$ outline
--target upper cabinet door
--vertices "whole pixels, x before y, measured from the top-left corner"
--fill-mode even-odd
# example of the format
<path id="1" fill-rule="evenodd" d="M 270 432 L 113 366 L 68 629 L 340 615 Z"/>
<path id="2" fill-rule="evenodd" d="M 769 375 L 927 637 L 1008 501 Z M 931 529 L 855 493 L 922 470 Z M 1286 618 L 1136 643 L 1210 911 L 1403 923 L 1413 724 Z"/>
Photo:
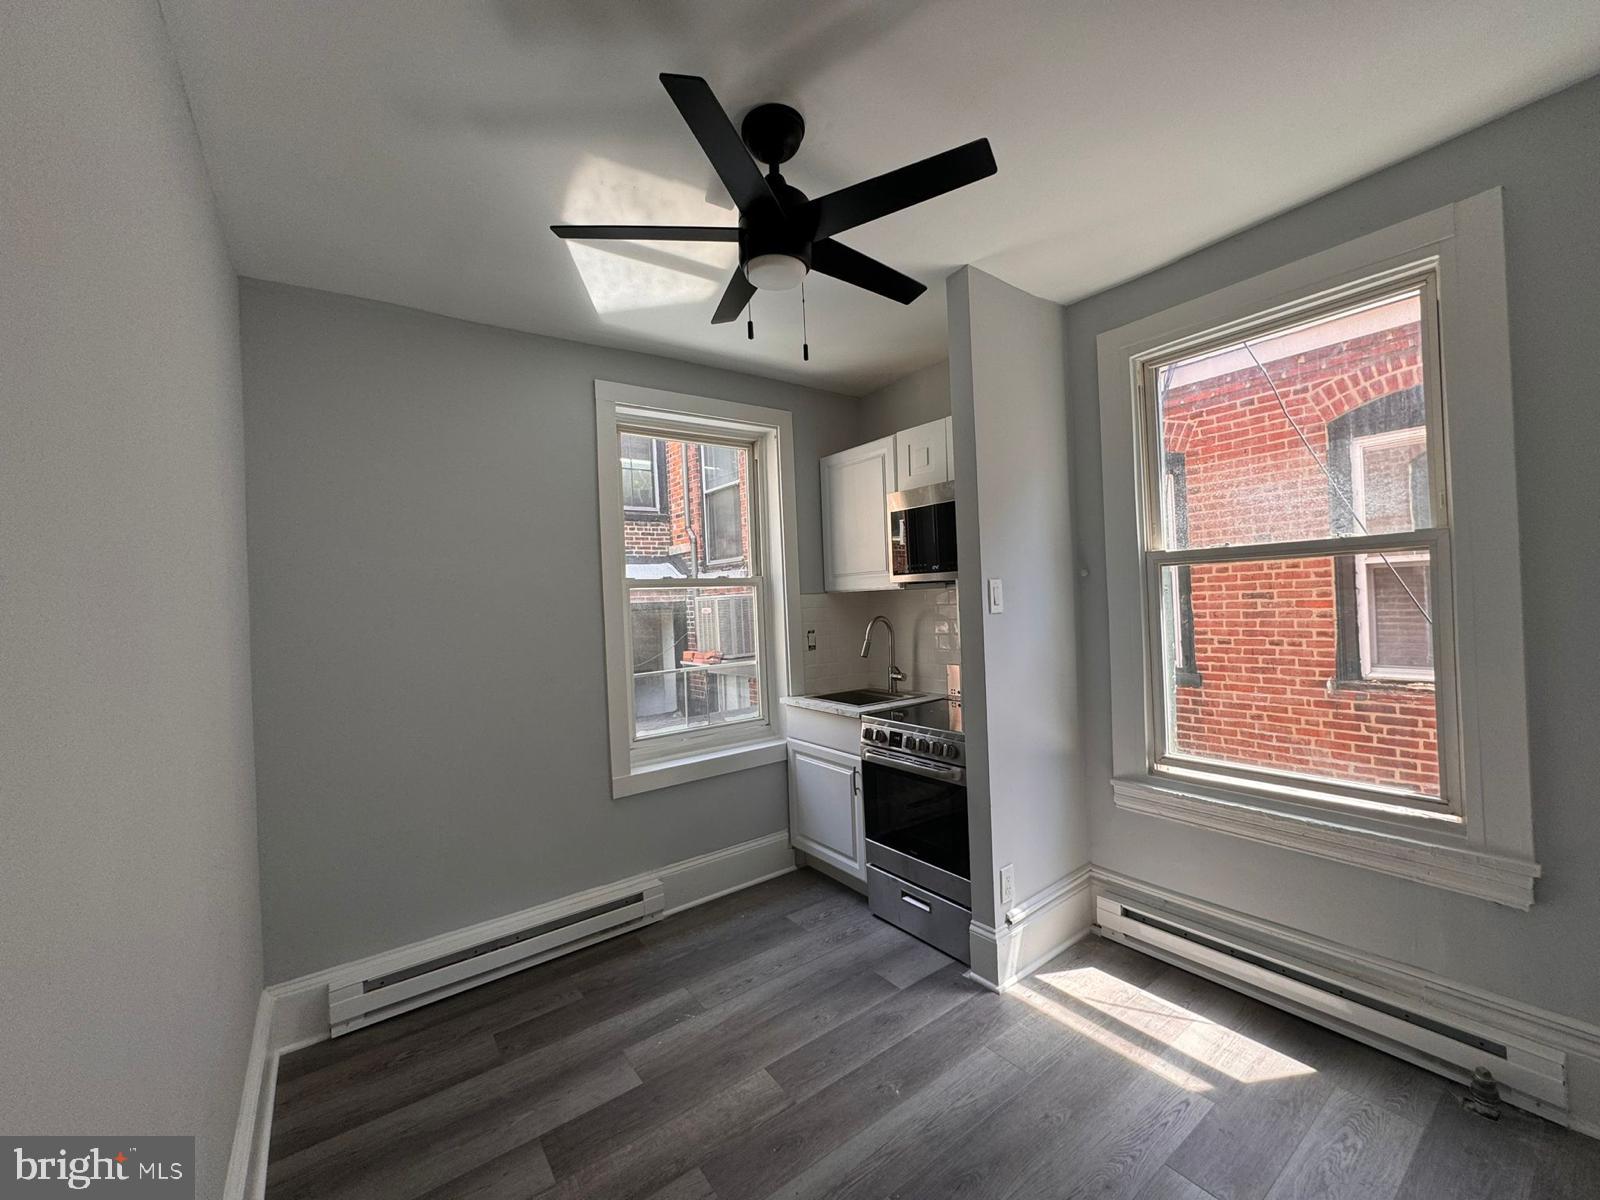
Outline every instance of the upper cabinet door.
<path id="1" fill-rule="evenodd" d="M 895 434 L 896 492 L 950 481 L 948 435 L 949 427 L 946 419 L 940 419 Z"/>
<path id="2" fill-rule="evenodd" d="M 821 490 L 826 591 L 889 590 L 897 587 L 890 578 L 887 495 L 895 490 L 895 438 L 887 437 L 821 459 Z"/>

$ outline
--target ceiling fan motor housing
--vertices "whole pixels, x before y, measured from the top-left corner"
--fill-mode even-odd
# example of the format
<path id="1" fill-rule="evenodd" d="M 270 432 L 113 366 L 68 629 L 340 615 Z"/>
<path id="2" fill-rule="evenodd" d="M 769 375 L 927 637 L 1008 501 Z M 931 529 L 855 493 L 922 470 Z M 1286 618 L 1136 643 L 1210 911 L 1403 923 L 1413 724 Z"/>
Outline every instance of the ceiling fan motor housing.
<path id="1" fill-rule="evenodd" d="M 756 257 L 777 254 L 798 259 L 808 272 L 811 268 L 814 222 L 797 219 L 805 213 L 807 200 L 804 194 L 774 173 L 767 178 L 779 204 L 775 209 L 769 202 L 741 216 L 739 230 L 740 263 L 746 264 Z"/>

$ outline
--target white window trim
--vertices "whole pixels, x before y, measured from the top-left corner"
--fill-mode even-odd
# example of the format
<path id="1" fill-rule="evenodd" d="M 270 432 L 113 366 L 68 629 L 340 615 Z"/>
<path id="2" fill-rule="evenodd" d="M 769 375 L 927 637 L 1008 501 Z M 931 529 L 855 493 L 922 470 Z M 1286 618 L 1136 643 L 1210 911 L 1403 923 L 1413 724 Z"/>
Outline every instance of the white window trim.
<path id="1" fill-rule="evenodd" d="M 597 468 L 612 795 L 618 798 L 779 761 L 785 756 L 778 697 L 789 694 L 801 675 L 798 550 L 795 538 L 784 533 L 796 529 L 792 414 L 783 411 L 596 379 Z M 628 584 L 624 569 L 624 522 L 620 458 L 616 450 L 620 426 L 653 421 L 723 433 L 731 429 L 755 442 L 764 470 L 751 474 L 761 495 L 752 497 L 752 518 L 761 528 L 751 530 L 766 546 L 767 604 L 757 609 L 757 632 L 763 643 L 763 717 L 667 740 L 643 753 L 634 750 L 631 726 L 631 682 L 628 676 Z"/>
<path id="2" fill-rule="evenodd" d="M 1519 572 L 1504 567 L 1519 562 L 1502 205 L 1497 188 L 1102 334 L 1097 340 L 1112 672 L 1113 796 L 1121 808 L 1288 848 L 1526 909 L 1541 870 L 1534 858 Z M 1436 269 L 1444 332 L 1439 354 L 1449 390 L 1445 437 L 1448 472 L 1457 729 L 1446 730 L 1459 776 L 1460 806 L 1456 814 L 1343 809 L 1261 796 L 1213 779 L 1179 780 L 1152 772 L 1144 596 L 1135 418 L 1137 361 L 1170 345 L 1383 275 L 1402 273 L 1430 262 Z"/>

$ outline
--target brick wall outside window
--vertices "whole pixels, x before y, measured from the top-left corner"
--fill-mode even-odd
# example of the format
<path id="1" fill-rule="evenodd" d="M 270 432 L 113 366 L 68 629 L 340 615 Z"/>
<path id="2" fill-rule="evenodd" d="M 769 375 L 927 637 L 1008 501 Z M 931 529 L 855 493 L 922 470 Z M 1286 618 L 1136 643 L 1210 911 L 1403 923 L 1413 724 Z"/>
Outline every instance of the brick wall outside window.
<path id="1" fill-rule="evenodd" d="M 1194 565 L 1190 577 L 1194 658 L 1191 669 L 1199 680 L 1176 687 L 1175 750 L 1223 760 L 1321 773 L 1438 794 L 1434 685 L 1341 678 L 1339 598 L 1333 559 Z M 1334 489 L 1293 429 L 1261 371 L 1251 366 L 1174 387 L 1164 396 L 1163 449 L 1182 456 L 1188 545 L 1195 546 L 1327 537 L 1348 527 Z M 1329 463 L 1329 424 L 1362 406 L 1421 386 L 1419 324 L 1375 331 L 1262 363 L 1317 457 Z M 1388 591 L 1382 603 L 1413 605 Z"/>

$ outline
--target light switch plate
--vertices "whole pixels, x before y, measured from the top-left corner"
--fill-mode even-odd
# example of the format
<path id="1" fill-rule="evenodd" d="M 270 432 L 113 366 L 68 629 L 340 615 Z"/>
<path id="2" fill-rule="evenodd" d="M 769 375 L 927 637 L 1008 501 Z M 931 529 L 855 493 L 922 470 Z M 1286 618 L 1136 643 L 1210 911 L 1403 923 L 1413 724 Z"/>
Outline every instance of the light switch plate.
<path id="1" fill-rule="evenodd" d="M 988 609 L 990 613 L 1002 613 L 1004 608 L 1002 578 L 995 577 L 987 580 Z"/>
<path id="2" fill-rule="evenodd" d="M 1014 875 L 1014 864 L 1007 864 L 1000 869 L 1000 901 L 1002 906 L 1009 907 L 1015 902 Z"/>

